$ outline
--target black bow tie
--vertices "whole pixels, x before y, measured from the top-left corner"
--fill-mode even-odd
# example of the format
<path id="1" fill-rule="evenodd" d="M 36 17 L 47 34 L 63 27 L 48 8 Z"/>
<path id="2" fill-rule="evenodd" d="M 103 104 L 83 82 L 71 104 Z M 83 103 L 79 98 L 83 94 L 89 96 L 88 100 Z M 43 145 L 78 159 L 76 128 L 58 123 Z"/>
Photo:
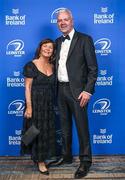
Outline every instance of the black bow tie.
<path id="1" fill-rule="evenodd" d="M 64 42 L 67 38 L 67 40 L 71 40 L 70 39 L 69 35 L 65 36 L 66 37 L 62 36 L 62 41 Z"/>

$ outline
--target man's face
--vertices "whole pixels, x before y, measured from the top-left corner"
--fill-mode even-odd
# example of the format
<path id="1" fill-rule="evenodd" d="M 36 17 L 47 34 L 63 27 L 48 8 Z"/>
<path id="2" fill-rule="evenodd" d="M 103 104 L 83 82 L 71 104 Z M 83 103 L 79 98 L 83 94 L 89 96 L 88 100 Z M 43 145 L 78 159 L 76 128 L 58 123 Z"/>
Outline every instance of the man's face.
<path id="1" fill-rule="evenodd" d="M 69 13 L 64 11 L 65 12 L 60 12 L 57 19 L 58 27 L 61 32 L 65 35 L 69 34 L 73 28 L 73 20 Z"/>

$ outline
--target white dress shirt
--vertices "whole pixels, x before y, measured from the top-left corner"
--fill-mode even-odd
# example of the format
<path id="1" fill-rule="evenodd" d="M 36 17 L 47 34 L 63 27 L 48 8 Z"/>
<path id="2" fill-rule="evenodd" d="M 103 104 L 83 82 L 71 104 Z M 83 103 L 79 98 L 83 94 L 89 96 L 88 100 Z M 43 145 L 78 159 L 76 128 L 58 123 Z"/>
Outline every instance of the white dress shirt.
<path id="1" fill-rule="evenodd" d="M 74 28 L 68 35 L 69 35 L 70 39 L 71 40 L 66 39 L 63 43 L 62 41 L 61 47 L 60 56 L 59 62 L 58 73 L 58 81 L 61 82 L 69 82 L 68 74 L 67 72 L 66 63 L 68 55 L 69 50 L 73 36 L 75 32 Z"/>

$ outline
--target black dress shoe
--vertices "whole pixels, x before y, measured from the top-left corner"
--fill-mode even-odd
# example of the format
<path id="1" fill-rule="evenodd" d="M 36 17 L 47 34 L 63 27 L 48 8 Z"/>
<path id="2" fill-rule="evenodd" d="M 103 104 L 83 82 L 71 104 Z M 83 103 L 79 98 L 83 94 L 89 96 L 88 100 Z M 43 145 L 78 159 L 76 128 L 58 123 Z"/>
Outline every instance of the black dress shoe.
<path id="1" fill-rule="evenodd" d="M 72 162 L 72 158 L 68 159 L 60 158 L 57 162 L 51 163 L 52 165 L 56 166 L 66 164 L 71 164 Z"/>
<path id="2" fill-rule="evenodd" d="M 89 171 L 90 166 L 88 165 L 89 166 L 81 164 L 80 165 L 76 172 L 75 173 L 74 177 L 75 179 L 79 179 L 86 176 Z"/>

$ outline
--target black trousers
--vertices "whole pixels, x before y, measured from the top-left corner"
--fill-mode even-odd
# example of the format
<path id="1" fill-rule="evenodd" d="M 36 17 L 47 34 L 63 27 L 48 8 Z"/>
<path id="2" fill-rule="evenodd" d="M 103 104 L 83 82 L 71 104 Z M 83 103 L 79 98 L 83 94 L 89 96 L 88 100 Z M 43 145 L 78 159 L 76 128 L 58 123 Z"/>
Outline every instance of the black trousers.
<path id="1" fill-rule="evenodd" d="M 62 131 L 62 138 L 63 144 L 62 153 L 64 157 L 64 158 L 68 159 L 72 158 L 72 114 L 75 118 L 75 122 L 78 135 L 79 143 L 79 157 L 81 162 L 92 162 L 91 148 L 90 144 L 90 140 L 88 126 L 88 125 L 87 106 L 82 108 L 80 106 L 80 102 L 75 100 L 72 95 L 70 88 L 69 83 L 58 83 L 58 103 L 60 114 L 61 125 Z"/>

